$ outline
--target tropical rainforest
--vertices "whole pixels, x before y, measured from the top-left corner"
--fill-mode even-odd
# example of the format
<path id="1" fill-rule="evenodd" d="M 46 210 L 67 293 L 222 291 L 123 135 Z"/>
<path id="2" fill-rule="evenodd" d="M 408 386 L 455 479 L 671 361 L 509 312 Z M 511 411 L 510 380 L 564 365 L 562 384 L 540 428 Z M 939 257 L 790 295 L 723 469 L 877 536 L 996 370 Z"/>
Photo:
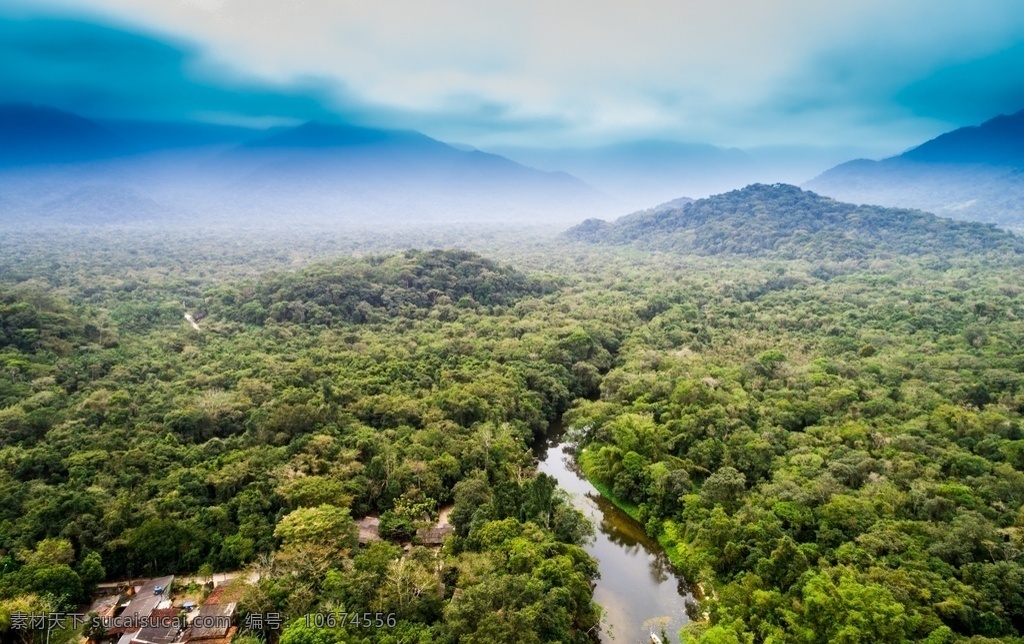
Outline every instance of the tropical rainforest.
<path id="1" fill-rule="evenodd" d="M 75 608 L 100 581 L 196 571 L 253 571 L 239 605 L 243 613 L 281 612 L 284 629 L 242 632 L 242 641 L 317 644 L 336 642 L 594 642 L 603 616 L 591 593 L 597 566 L 584 547 L 594 529 L 549 476 L 537 473 L 531 448 L 553 422 L 565 424 L 586 477 L 655 536 L 693 591 L 686 642 L 1020 642 L 1024 627 L 1024 244 L 992 226 L 943 220 L 924 213 L 840 204 L 788 186 L 754 186 L 725 195 L 636 214 L 613 223 L 590 221 L 562 235 L 499 233 L 460 238 L 452 231 L 420 237 L 282 236 L 276 239 L 151 229 L 4 231 L 0 244 L 0 628 L 13 642 L 12 613 Z M 393 628 L 311 628 L 300 617 L 319 610 L 395 614 Z M 439 549 L 422 542 L 421 532 L 446 508 L 454 532 Z M 382 541 L 359 545 L 356 519 L 378 516 Z"/>

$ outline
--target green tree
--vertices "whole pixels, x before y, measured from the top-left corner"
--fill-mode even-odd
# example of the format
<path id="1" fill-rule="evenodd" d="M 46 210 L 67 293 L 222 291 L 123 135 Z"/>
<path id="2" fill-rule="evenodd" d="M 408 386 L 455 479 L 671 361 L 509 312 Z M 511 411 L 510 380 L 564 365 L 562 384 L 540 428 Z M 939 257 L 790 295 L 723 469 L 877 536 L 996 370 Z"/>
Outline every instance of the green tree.
<path id="1" fill-rule="evenodd" d="M 700 491 L 701 499 L 707 504 L 711 505 L 720 504 L 728 508 L 733 508 L 746 489 L 746 476 L 731 466 L 725 466 L 715 471 L 702 485 Z"/>
<path id="2" fill-rule="evenodd" d="M 339 566 L 357 544 L 358 530 L 347 509 L 325 504 L 314 508 L 300 508 L 286 515 L 275 528 L 274 535 L 281 540 L 281 550 L 277 560 L 297 571 L 310 574 L 319 579 L 328 568 Z"/>

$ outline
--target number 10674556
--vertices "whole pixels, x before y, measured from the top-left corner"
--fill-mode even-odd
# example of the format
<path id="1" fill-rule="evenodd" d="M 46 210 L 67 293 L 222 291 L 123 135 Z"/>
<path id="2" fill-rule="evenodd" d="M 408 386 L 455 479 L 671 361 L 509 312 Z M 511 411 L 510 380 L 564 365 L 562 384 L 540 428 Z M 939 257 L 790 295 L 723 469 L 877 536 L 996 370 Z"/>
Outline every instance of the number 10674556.
<path id="1" fill-rule="evenodd" d="M 362 628 L 371 628 L 394 627 L 397 623 L 397 618 L 394 613 L 344 612 L 333 612 L 321 613 L 305 614 L 305 625 L 309 628 L 336 628 L 348 626 Z"/>

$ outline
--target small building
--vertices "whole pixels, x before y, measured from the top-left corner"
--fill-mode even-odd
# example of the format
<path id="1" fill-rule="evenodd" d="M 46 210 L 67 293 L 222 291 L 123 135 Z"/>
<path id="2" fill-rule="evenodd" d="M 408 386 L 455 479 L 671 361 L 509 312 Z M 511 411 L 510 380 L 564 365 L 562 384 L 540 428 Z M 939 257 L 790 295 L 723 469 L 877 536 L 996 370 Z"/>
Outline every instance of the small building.
<path id="1" fill-rule="evenodd" d="M 174 579 L 173 575 L 150 580 L 137 587 L 134 593 L 121 612 L 120 616 L 148 616 L 164 602 L 170 598 L 170 589 Z"/>
<path id="2" fill-rule="evenodd" d="M 417 531 L 417 536 L 422 544 L 428 546 L 438 546 L 443 545 L 444 541 L 455 531 L 451 525 L 438 525 L 427 528 L 423 528 Z"/>
<path id="3" fill-rule="evenodd" d="M 234 621 L 237 613 L 237 605 L 234 601 L 226 604 L 205 604 L 200 607 L 196 615 L 192 618 L 190 631 L 187 636 L 188 642 L 199 641 L 207 642 L 213 640 L 222 640 L 228 637 L 235 627 Z"/>
<path id="4" fill-rule="evenodd" d="M 131 641 L 131 644 L 173 644 L 183 641 L 182 635 L 183 629 L 179 619 L 179 611 L 173 607 L 153 610 L 148 619 L 149 624 L 140 630 Z"/>
<path id="5" fill-rule="evenodd" d="M 126 601 L 117 604 L 115 613 L 101 616 L 116 624 L 107 628 L 106 633 L 108 637 L 119 637 L 131 632 L 136 632 L 141 629 L 131 624 L 141 618 L 147 618 L 164 603 L 170 600 L 170 589 L 175 577 L 167 576 L 150 580 L 131 589 Z M 117 644 L 129 644 L 130 641 Z"/>
<path id="6" fill-rule="evenodd" d="M 236 584 L 217 586 L 207 597 L 194 616 L 191 617 L 190 626 L 184 636 L 185 642 L 195 642 L 199 644 L 229 644 L 238 628 L 235 622 L 237 614 L 237 602 L 240 598 L 242 591 L 242 587 Z"/>
<path id="7" fill-rule="evenodd" d="M 100 618 L 112 618 L 120 609 L 124 599 L 118 594 L 100 596 L 95 598 L 90 605 L 87 612 L 94 613 Z"/>

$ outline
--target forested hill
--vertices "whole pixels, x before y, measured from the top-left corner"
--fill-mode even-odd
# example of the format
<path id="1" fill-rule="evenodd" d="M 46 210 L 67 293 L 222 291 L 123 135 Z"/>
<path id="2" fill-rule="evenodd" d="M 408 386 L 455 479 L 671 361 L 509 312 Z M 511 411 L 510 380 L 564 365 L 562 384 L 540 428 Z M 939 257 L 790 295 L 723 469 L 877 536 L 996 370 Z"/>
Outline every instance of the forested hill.
<path id="1" fill-rule="evenodd" d="M 30 290 L 12 291 L 0 286 L 0 365 L 6 377 L 0 377 L 0 427 L 11 429 L 5 424 L 10 415 L 5 414 L 9 405 L 32 393 L 31 379 L 48 375 L 53 364 L 71 353 L 78 346 L 88 341 L 98 341 L 99 331 L 94 325 L 84 325 L 67 303 L 49 295 Z M 10 434 L 21 438 L 23 427 L 13 428 Z M 44 414 L 36 414 L 36 420 Z"/>
<path id="2" fill-rule="evenodd" d="M 260 581 L 248 585 L 239 602 L 239 614 L 279 609 L 290 632 L 241 641 L 381 643 L 418 642 L 591 643 L 601 615 L 591 596 L 596 565 L 581 546 L 592 528 L 547 476 L 535 476 L 530 442 L 579 397 L 592 396 L 629 328 L 632 300 L 600 291 L 601 306 L 570 297 L 548 307 L 547 300 L 569 292 L 469 252 L 412 251 L 393 255 L 343 259 L 240 283 L 222 275 L 192 283 L 159 277 L 109 288 L 103 279 L 50 292 L 37 276 L 55 270 L 47 260 L 10 288 L 0 281 L 0 580 L 0 639 L 13 641 L 3 618 L 15 611 L 41 613 L 77 608 L 99 580 L 260 566 Z M 394 616 L 394 627 L 370 629 L 346 624 L 316 631 L 300 625 L 303 614 L 337 610 Z M 359 545 L 355 517 L 378 516 L 380 540 Z M 443 508 L 453 530 L 442 550 L 420 535 L 437 525 Z M 182 319 L 182 300 L 203 329 L 199 333 Z M 191 249 L 176 257 L 206 262 L 206 254 Z M 78 629 L 61 639 L 55 633 L 50 644 L 78 641 Z"/>
<path id="3" fill-rule="evenodd" d="M 611 223 L 598 220 L 588 220 L 566 232 L 566 236 L 577 241 L 615 245 L 634 245 L 646 248 L 702 254 L 730 254 L 752 256 L 773 256 L 782 259 L 822 259 L 839 260 L 912 255 L 990 253 L 994 252 L 1018 254 L 1024 251 L 1020 238 L 989 225 L 945 219 L 922 211 L 843 203 L 790 185 L 755 185 L 670 208 L 629 215 Z"/>
<path id="4" fill-rule="evenodd" d="M 395 316 L 421 317 L 429 309 L 448 306 L 507 306 L 526 296 L 540 294 L 549 288 L 517 271 L 470 252 L 449 250 L 409 251 L 401 254 L 354 259 L 349 258 L 295 272 L 271 274 L 257 283 L 225 288 L 211 298 L 209 304 L 219 317 L 250 323 L 287 322 L 332 326 L 341 323 L 365 323 Z"/>

